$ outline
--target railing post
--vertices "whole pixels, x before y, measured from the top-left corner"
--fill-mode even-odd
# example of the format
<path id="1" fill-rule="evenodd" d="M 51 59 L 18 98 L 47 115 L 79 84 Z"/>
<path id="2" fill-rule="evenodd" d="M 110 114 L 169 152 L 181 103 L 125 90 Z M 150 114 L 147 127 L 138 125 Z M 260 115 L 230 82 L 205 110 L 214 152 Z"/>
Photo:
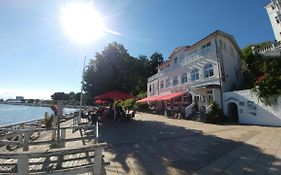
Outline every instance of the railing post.
<path id="1" fill-rule="evenodd" d="M 95 126 L 96 130 L 96 135 L 95 133 L 96 137 L 96 143 L 98 143 L 99 131 L 99 124 L 97 119 L 96 124 L 96 128 Z"/>
<path id="2" fill-rule="evenodd" d="M 101 174 L 102 166 L 102 152 L 103 148 L 96 148 L 94 154 L 94 175 L 99 175 Z"/>
<path id="3" fill-rule="evenodd" d="M 17 163 L 18 175 L 28 175 L 29 173 L 29 159 L 27 154 L 19 154 L 18 156 Z"/>
<path id="4" fill-rule="evenodd" d="M 53 128 L 56 127 L 57 121 L 57 115 L 54 115 L 53 120 L 52 126 Z M 56 130 L 53 129 L 52 132 L 52 138 L 51 138 L 54 142 L 56 139 Z"/>
<path id="5" fill-rule="evenodd" d="M 21 143 L 23 143 L 23 134 L 24 133 L 20 132 L 18 134 L 18 141 Z"/>
<path id="6" fill-rule="evenodd" d="M 61 146 L 64 147 L 65 147 L 66 131 L 65 127 L 64 129 L 63 127 L 61 130 Z"/>
<path id="7" fill-rule="evenodd" d="M 29 131 L 25 131 L 24 134 L 23 149 L 23 151 L 28 151 L 29 149 L 30 134 L 30 132 Z"/>

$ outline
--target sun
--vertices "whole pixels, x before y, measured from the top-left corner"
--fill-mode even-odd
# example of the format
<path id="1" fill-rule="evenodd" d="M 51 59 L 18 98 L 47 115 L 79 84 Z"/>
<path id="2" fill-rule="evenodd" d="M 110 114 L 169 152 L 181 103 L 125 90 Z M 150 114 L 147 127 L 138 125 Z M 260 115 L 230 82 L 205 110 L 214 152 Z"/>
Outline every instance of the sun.
<path id="1" fill-rule="evenodd" d="M 104 32 L 104 22 L 102 17 L 94 8 L 92 4 L 88 3 L 77 2 L 73 2 L 73 3 L 68 4 L 62 8 L 61 9 L 61 14 L 60 19 L 65 32 L 70 38 L 72 40 L 80 44 L 87 44 L 96 40 L 102 36 Z"/>

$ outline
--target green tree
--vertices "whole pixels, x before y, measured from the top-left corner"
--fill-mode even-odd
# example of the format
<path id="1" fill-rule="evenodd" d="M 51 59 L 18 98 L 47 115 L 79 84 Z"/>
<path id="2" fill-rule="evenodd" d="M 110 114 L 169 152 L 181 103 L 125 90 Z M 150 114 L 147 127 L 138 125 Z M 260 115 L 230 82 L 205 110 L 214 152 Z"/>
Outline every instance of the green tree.
<path id="1" fill-rule="evenodd" d="M 67 100 L 68 98 L 67 94 L 66 94 L 63 92 L 56 92 L 52 95 L 51 96 L 52 100 L 56 101 L 59 100 Z"/>
<path id="2" fill-rule="evenodd" d="M 149 60 L 146 56 L 142 55 L 137 58 L 130 56 L 126 49 L 125 49 L 123 45 L 113 42 L 108 45 L 101 53 L 97 53 L 94 59 L 90 60 L 84 75 L 85 91 L 91 97 L 110 91 L 117 90 L 129 93 L 136 95 L 140 93 L 146 91 L 146 85 L 148 77 L 155 73 L 155 69 L 158 65 L 164 59 L 160 53 L 154 53 Z M 152 69 L 154 70 L 152 73 Z"/>
<path id="3" fill-rule="evenodd" d="M 157 69 L 156 69 L 159 65 L 163 63 L 164 60 L 162 54 L 160 53 L 157 52 L 153 53 L 150 57 L 150 62 L 149 60 L 150 68 L 150 76 L 151 76 L 157 73 Z"/>

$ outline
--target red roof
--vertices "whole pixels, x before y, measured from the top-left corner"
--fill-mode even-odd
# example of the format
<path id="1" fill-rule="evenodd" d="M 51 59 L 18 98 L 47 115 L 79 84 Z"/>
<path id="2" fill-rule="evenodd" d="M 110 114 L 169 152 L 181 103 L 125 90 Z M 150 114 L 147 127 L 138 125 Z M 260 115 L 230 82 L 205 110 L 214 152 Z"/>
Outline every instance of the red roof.
<path id="1" fill-rule="evenodd" d="M 178 93 L 173 93 L 164 95 L 154 96 L 147 97 L 143 99 L 137 101 L 137 103 L 146 102 L 158 101 L 171 100 L 173 98 L 175 98 L 184 94 L 186 92 L 176 92 Z"/>
<path id="2" fill-rule="evenodd" d="M 135 97 L 129 94 L 123 92 L 117 91 L 111 91 L 113 92 L 108 92 L 97 96 L 95 97 L 96 101 L 97 99 L 102 100 L 112 99 L 113 100 L 123 100 L 128 99 L 135 98 Z"/>

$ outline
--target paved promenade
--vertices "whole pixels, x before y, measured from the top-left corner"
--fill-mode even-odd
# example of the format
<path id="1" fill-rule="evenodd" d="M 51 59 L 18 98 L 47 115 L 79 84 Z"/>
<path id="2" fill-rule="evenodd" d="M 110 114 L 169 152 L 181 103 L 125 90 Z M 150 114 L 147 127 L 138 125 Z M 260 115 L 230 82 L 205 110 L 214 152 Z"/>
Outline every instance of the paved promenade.
<path id="1" fill-rule="evenodd" d="M 229 174 L 237 175 L 242 174 L 281 174 L 281 151 L 280 147 L 281 137 L 281 128 L 275 127 L 252 126 L 242 125 L 214 125 L 184 120 L 170 119 L 161 116 L 146 114 L 137 114 L 135 120 L 126 122 L 111 122 L 105 123 L 100 129 L 101 136 L 100 142 L 105 141 L 109 145 L 105 151 L 105 160 L 112 164 L 105 167 L 105 173 L 108 175 L 146 174 L 151 175 L 159 175 L 192 174 L 196 175 Z"/>

